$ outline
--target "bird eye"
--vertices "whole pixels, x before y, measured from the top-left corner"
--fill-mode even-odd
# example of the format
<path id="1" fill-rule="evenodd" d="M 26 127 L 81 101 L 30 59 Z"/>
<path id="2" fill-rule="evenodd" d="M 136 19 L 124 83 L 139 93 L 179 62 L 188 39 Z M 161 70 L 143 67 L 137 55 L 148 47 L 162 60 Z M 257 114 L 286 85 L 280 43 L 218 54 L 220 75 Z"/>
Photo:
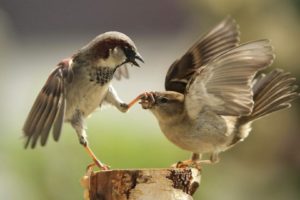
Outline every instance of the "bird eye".
<path id="1" fill-rule="evenodd" d="M 133 58 L 136 54 L 133 49 L 130 48 L 126 46 L 125 45 L 124 52 L 127 58 Z"/>
<path id="2" fill-rule="evenodd" d="M 160 99 L 160 103 L 167 103 L 169 99 L 165 97 L 163 97 Z"/>

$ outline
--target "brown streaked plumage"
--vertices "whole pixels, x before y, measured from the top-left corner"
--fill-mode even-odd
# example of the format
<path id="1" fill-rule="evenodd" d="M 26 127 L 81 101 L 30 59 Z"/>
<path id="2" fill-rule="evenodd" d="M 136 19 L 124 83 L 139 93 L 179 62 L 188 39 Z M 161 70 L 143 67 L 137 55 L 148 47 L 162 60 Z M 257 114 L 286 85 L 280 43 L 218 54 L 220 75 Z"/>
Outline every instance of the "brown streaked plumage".
<path id="1" fill-rule="evenodd" d="M 300 97 L 296 90 L 295 79 L 288 73 L 278 70 L 274 70 L 266 75 L 262 74 L 255 79 L 257 72 L 264 69 L 272 63 L 274 58 L 273 50 L 268 40 L 259 40 L 239 45 L 238 31 L 234 22 L 231 18 L 227 18 L 196 43 L 183 57 L 172 64 L 166 76 L 165 85 L 167 91 L 146 93 L 140 103 L 144 109 L 149 109 L 155 116 L 164 135 L 173 143 L 183 149 L 193 153 L 191 160 L 184 161 L 184 165 L 194 165 L 198 167 L 201 162 L 212 163 L 217 162 L 219 153 L 228 149 L 246 138 L 250 131 L 251 122 L 273 112 L 290 107 L 290 102 Z M 211 154 L 211 160 L 201 160 L 201 155 L 207 153 Z M 217 32 L 216 37 L 209 37 Z"/>
<path id="2" fill-rule="evenodd" d="M 206 34 L 198 41 L 179 59 L 174 62 L 170 67 L 167 73 L 165 81 L 165 86 L 166 90 L 179 92 L 184 93 L 187 82 L 190 80 L 191 76 L 195 73 L 197 69 L 203 66 L 214 57 L 225 51 L 237 46 L 240 40 L 239 35 L 240 35 L 239 28 L 234 19 L 228 17 L 225 19 L 210 31 Z"/>
<path id="3" fill-rule="evenodd" d="M 119 32 L 108 32 L 98 36 L 70 58 L 64 60 L 59 63 L 57 67 L 50 75 L 44 86 L 37 97 L 24 125 L 23 129 L 26 140 L 25 147 L 35 148 L 39 140 L 42 147 L 46 144 L 51 128 L 54 140 L 58 142 L 62 129 L 63 122 L 69 122 L 76 131 L 80 142 L 87 150 L 100 168 L 107 168 L 98 161 L 88 146 L 85 129 L 84 121 L 90 114 L 104 102 L 111 104 L 123 112 L 127 111 L 131 104 L 124 103 L 120 100 L 110 82 L 115 74 L 117 79 L 123 77 L 128 78 L 128 71 L 125 64 L 130 63 L 134 65 L 139 66 L 135 59 L 143 61 L 141 57 L 138 53 L 135 45 L 129 37 Z"/>

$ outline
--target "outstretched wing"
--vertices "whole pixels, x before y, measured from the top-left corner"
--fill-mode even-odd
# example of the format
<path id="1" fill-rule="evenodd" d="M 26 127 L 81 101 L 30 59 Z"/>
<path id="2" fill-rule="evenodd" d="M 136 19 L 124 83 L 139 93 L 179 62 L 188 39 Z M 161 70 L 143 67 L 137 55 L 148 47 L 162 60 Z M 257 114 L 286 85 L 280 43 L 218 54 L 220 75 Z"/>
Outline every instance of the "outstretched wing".
<path id="1" fill-rule="evenodd" d="M 235 116 L 240 116 L 249 115 L 253 108 L 253 94 L 251 86 L 252 81 L 257 71 L 262 69 L 271 64 L 274 58 L 273 51 L 268 40 L 259 40 L 241 45 L 222 54 L 211 61 L 205 66 L 197 71 L 197 73 L 193 76 L 186 89 L 185 100 L 185 107 L 190 117 L 196 118 L 201 111 L 206 108 L 220 115 Z"/>
<path id="2" fill-rule="evenodd" d="M 61 132 L 64 115 L 66 106 L 65 93 L 65 83 L 72 81 L 73 74 L 69 66 L 68 62 L 64 61 L 58 64 L 58 66 L 50 75 L 48 79 L 40 92 L 37 97 L 33 105 L 25 123 L 23 129 L 24 134 L 27 139 L 25 146 L 26 149 L 29 144 L 34 149 L 39 138 L 42 146 L 46 144 L 49 133 L 53 126 L 53 136 L 56 141 L 58 140 Z"/>
<path id="3" fill-rule="evenodd" d="M 199 68 L 204 65 L 208 62 L 213 58 L 222 53 L 232 48 L 237 46 L 239 42 L 239 29 L 234 19 L 227 17 L 203 37 L 192 46 L 180 59 L 175 61 L 171 66 L 168 71 L 165 80 L 165 89 L 170 91 L 174 91 L 184 93 L 187 84 L 190 79 L 197 70 Z"/>

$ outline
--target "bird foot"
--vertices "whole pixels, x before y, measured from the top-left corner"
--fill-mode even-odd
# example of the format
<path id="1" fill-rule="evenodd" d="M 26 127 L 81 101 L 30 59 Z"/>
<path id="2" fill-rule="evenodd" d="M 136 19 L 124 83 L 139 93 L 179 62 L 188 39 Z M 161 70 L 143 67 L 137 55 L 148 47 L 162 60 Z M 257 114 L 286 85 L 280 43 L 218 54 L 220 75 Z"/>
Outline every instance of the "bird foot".
<path id="1" fill-rule="evenodd" d="M 143 93 L 139 95 L 130 102 L 131 103 L 125 104 L 127 105 L 127 109 L 126 112 L 128 110 L 135 104 L 140 100 L 143 98 L 144 98 L 144 97 L 146 93 Z"/>
<path id="2" fill-rule="evenodd" d="M 94 160 L 94 163 L 93 163 L 89 165 L 88 164 L 87 170 L 90 168 L 94 169 L 92 168 L 95 166 L 96 166 L 101 170 L 106 171 L 104 170 L 109 170 L 110 168 L 110 166 L 105 164 L 98 160 Z"/>
<path id="3" fill-rule="evenodd" d="M 119 107 L 121 112 L 125 113 L 126 112 L 127 112 L 129 108 L 129 104 L 124 103 L 120 103 Z"/>
<path id="4" fill-rule="evenodd" d="M 188 160 L 180 161 L 172 165 L 171 166 L 171 167 L 176 168 L 197 168 L 195 169 L 201 170 L 201 165 L 199 161 L 195 161 L 190 159 Z"/>
<path id="5" fill-rule="evenodd" d="M 155 103 L 156 103 L 155 96 L 155 92 L 146 92 L 142 94 L 141 101 L 139 103 L 141 104 L 143 109 L 148 109 L 152 108 Z"/>
<path id="6" fill-rule="evenodd" d="M 111 167 L 107 165 L 102 163 L 101 161 L 97 159 L 97 158 L 93 152 L 89 147 L 90 146 L 86 146 L 84 147 L 87 152 L 92 159 L 93 159 L 94 163 L 93 163 L 89 165 L 88 165 L 87 169 L 92 168 L 95 166 L 96 166 L 101 170 L 109 170 L 110 168 Z"/>

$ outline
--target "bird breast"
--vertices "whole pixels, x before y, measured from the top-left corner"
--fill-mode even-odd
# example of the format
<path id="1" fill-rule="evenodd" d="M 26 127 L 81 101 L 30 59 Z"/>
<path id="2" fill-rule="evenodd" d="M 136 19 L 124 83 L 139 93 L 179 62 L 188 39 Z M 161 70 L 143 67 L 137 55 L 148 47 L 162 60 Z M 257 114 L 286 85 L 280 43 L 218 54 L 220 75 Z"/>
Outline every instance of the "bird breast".
<path id="1" fill-rule="evenodd" d="M 160 123 L 161 129 L 167 138 L 172 142 L 181 148 L 195 153 L 208 153 L 218 151 L 222 151 L 226 149 L 228 144 L 232 140 L 233 134 L 233 130 L 229 130 L 226 120 L 212 112 L 202 112 L 196 120 L 189 120 L 191 119 L 184 120 L 179 123 L 167 124 Z"/>
<path id="2" fill-rule="evenodd" d="M 83 115 L 84 118 L 86 118 L 100 106 L 106 96 L 109 86 L 113 76 L 113 72 L 107 68 L 100 69 L 95 68 L 93 69 L 80 72 L 74 73 L 74 77 L 72 82 L 67 86 L 66 95 L 66 99 L 67 103 L 65 119 L 66 121 L 70 121 L 75 113 L 75 112 L 80 111 Z"/>
<path id="3" fill-rule="evenodd" d="M 102 67 L 98 68 L 92 68 L 88 70 L 89 81 L 94 83 L 99 84 L 102 86 L 106 84 L 111 81 L 114 75 L 115 69 L 110 67 Z"/>

